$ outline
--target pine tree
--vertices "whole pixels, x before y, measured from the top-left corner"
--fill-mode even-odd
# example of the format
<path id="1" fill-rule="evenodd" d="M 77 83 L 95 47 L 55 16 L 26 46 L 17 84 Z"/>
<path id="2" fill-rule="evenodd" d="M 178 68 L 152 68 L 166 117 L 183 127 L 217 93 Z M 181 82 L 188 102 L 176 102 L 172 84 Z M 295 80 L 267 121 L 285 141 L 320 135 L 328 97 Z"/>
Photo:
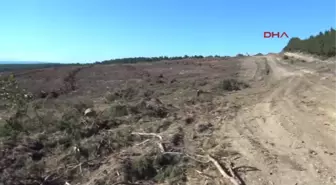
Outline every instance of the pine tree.
<path id="1" fill-rule="evenodd" d="M 302 40 L 298 38 L 292 38 L 284 48 L 283 51 L 301 51 L 320 55 L 327 56 L 335 56 L 336 52 L 336 48 L 335 44 L 336 40 L 336 32 L 334 28 L 329 29 L 331 30 L 327 30 L 323 32 L 319 32 L 319 34 L 315 36 L 311 36 L 307 39 Z"/>

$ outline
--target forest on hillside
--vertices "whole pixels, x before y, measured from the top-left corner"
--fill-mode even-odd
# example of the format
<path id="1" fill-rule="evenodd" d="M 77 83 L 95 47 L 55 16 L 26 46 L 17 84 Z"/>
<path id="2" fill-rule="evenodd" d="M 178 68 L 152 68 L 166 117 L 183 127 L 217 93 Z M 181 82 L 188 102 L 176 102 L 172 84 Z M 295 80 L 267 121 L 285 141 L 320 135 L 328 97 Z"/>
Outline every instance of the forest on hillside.
<path id="1" fill-rule="evenodd" d="M 336 40 L 336 33 L 335 29 L 331 28 L 330 30 L 326 30 L 325 32 L 321 32 L 317 35 L 310 36 L 309 38 L 301 40 L 301 39 L 297 37 L 291 38 L 287 45 L 283 50 L 284 51 L 297 51 L 309 53 L 318 55 L 323 56 L 331 57 L 336 55 L 336 48 L 335 44 Z"/>
<path id="2" fill-rule="evenodd" d="M 105 60 L 100 62 L 96 62 L 96 64 L 100 64 L 123 63 L 130 63 L 147 62 L 155 62 L 165 60 L 175 60 L 186 59 L 190 59 L 205 58 L 204 56 L 200 55 L 190 56 L 186 55 L 184 56 L 180 56 L 170 57 L 166 56 L 154 57 L 140 57 L 124 58 Z M 214 56 L 209 56 L 206 58 L 210 58 L 214 57 L 216 58 L 221 56 L 216 55 Z"/>

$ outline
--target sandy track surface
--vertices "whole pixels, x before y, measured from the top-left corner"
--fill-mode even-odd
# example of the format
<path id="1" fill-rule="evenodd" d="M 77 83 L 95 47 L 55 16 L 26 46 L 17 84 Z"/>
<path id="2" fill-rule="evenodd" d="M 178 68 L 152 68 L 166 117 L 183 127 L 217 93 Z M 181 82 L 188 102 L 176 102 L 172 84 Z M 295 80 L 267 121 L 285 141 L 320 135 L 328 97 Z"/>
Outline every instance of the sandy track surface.
<path id="1" fill-rule="evenodd" d="M 335 83 L 330 78 L 318 73 L 312 69 L 294 66 L 283 62 L 281 58 L 275 55 L 261 57 L 253 57 L 242 60 L 242 78 L 251 82 L 255 86 L 237 96 L 235 104 L 241 104 L 241 108 L 234 119 L 224 121 L 222 128 L 219 132 L 231 138 L 232 147 L 241 154 L 241 164 L 247 164 L 261 171 L 254 173 L 245 173 L 246 184 L 277 184 L 296 185 L 305 184 L 309 185 L 326 184 L 336 184 L 335 173 L 336 160 L 335 155 L 335 121 L 336 117 L 335 106 Z"/>

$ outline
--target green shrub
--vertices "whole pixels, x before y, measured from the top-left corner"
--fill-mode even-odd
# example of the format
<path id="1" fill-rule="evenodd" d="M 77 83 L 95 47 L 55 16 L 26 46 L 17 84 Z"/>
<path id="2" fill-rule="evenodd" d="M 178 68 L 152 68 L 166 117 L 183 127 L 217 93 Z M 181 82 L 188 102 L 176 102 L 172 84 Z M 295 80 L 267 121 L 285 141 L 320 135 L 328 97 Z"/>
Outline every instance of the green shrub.
<path id="1" fill-rule="evenodd" d="M 27 92 L 25 89 L 20 88 L 17 81 L 14 76 L 15 75 L 11 75 L 4 77 L 0 78 L 0 100 L 6 103 L 4 104 L 7 108 L 11 108 L 23 110 L 27 109 L 27 105 L 30 100 L 32 100 L 32 94 Z"/>

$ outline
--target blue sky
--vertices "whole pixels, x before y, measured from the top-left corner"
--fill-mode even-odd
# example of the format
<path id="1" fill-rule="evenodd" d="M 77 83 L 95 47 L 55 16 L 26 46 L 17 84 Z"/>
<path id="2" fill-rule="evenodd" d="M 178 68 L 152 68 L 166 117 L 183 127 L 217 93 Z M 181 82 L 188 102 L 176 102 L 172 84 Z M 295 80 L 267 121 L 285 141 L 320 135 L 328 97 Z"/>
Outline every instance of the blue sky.
<path id="1" fill-rule="evenodd" d="M 285 46 L 289 39 L 263 39 L 263 31 L 285 32 L 291 37 L 297 36 L 305 37 L 335 26 L 335 0 L 281 0 L 277 1 L 255 0 L 106 0 L 1 0 L 0 5 L 0 60 L 21 60 L 59 62 L 91 62 L 114 58 L 142 56 L 177 56 L 186 54 L 191 55 L 234 55 L 238 53 L 278 52 Z"/>

